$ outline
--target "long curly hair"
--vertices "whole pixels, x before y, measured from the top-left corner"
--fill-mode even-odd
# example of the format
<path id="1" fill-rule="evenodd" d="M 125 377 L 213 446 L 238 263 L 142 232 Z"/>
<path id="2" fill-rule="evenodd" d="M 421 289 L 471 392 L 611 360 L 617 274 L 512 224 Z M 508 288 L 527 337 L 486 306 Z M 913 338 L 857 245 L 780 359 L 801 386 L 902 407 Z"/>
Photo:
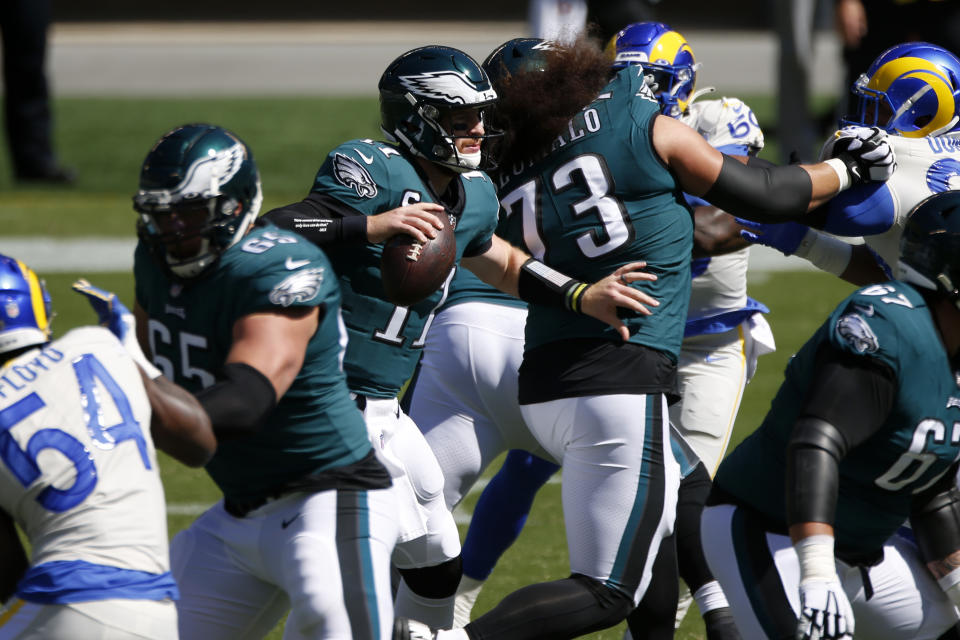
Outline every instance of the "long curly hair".
<path id="1" fill-rule="evenodd" d="M 507 167 L 538 158 L 548 152 L 557 136 L 566 129 L 568 122 L 584 107 L 593 101 L 608 82 L 611 75 L 610 60 L 595 42 L 587 38 L 581 38 L 569 45 L 556 44 L 545 53 L 546 63 L 543 69 L 519 72 L 505 79 L 498 87 L 499 99 L 495 108 L 496 126 L 506 132 L 501 158 L 501 167 Z"/>

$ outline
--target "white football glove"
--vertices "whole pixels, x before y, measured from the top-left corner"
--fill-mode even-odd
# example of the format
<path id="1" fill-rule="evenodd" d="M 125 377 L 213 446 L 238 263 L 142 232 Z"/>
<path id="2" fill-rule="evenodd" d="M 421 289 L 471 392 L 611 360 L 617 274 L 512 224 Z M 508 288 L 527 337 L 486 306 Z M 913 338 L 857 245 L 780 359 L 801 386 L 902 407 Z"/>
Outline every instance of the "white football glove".
<path id="1" fill-rule="evenodd" d="M 836 131 L 832 139 L 827 142 L 821 154 L 821 158 L 837 158 L 844 162 L 853 185 L 865 182 L 880 182 L 888 180 L 895 170 L 897 165 L 894 151 L 887 140 L 887 133 L 876 127 L 849 126 Z"/>
<path id="2" fill-rule="evenodd" d="M 797 640 L 852 640 L 854 632 L 854 618 L 849 600 L 838 580 L 822 581 L 802 582 L 799 587 L 801 613 L 799 617 L 796 636 Z"/>

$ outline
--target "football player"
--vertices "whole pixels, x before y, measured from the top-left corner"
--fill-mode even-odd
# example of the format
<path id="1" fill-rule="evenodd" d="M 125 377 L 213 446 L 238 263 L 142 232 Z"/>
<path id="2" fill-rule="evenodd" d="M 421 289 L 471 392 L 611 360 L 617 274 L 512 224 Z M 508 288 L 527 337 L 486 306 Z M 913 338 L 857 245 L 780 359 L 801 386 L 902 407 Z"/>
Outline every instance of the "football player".
<path id="1" fill-rule="evenodd" d="M 758 355 L 773 350 L 772 336 L 761 314 L 767 308 L 746 295 L 748 244 L 739 238 L 739 227 L 731 216 L 689 195 L 686 200 L 695 208 L 695 228 L 690 307 L 678 364 L 678 402 L 670 406 L 671 421 L 691 445 L 712 476 L 725 452 L 745 385 L 755 369 Z M 694 102 L 713 88 L 695 90 L 698 67 L 690 45 L 683 36 L 662 23 L 648 22 L 628 25 L 610 41 L 607 51 L 615 71 L 632 64 L 641 65 L 660 104 L 662 114 L 679 119 L 696 130 L 713 146 L 726 153 L 754 157 L 763 147 L 764 139 L 751 108 L 735 98 Z M 550 466 L 529 454 L 512 451 L 477 503 L 464 546 L 464 575 L 457 604 L 458 614 L 468 612 L 497 559 L 520 531 L 535 492 L 550 476 Z M 687 525 L 678 522 L 679 561 L 682 574 L 694 585 L 700 612 L 706 615 L 709 638 L 729 625 L 722 610 L 725 604 L 720 587 L 711 579 L 700 551 L 698 502 L 706 499 L 707 481 L 699 492 L 681 490 L 678 518 L 687 518 Z M 502 46 L 485 64 L 518 66 L 539 52 L 521 39 Z M 490 315 L 464 309 L 460 312 L 467 326 L 475 327 Z M 450 371 L 437 364 L 438 373 L 431 377 L 452 388 Z M 429 392 L 421 402 L 448 406 L 445 399 Z M 460 408 L 448 421 L 464 420 L 470 411 Z M 431 346 L 429 336 L 423 368 L 430 363 Z M 444 343 L 437 352 L 451 352 L 451 345 Z M 677 614 L 680 620 L 686 611 L 686 606 Z"/>
<path id="2" fill-rule="evenodd" d="M 65 640 L 77 638 L 166 639 L 177 637 L 176 585 L 170 573 L 164 495 L 154 446 L 193 466 L 202 466 L 213 454 L 216 445 L 207 416 L 194 397 L 165 378 L 144 357 L 135 340 L 131 314 L 112 296 L 81 281 L 79 290 L 89 296 L 106 327 L 79 327 L 51 342 L 49 296 L 35 273 L 20 261 L 0 255 L 0 416 L 0 602 L 7 604 L 0 618 L 0 639 Z M 28 561 L 13 522 L 24 532 L 32 548 Z"/>
<path id="3" fill-rule="evenodd" d="M 397 535 L 396 499 L 387 470 L 378 460 L 368 440 L 362 416 L 350 396 L 341 364 L 346 337 L 341 317 L 339 288 L 326 255 L 301 237 L 256 220 L 261 201 L 260 177 L 249 147 L 231 132 L 209 124 L 188 124 L 162 135 L 143 160 L 134 206 L 139 215 L 139 237 L 134 264 L 138 337 L 158 368 L 195 394 L 210 417 L 220 444 L 206 468 L 224 497 L 175 537 L 171 545 L 172 571 L 182 594 L 178 606 L 180 637 L 209 640 L 264 637 L 288 610 L 284 638 L 389 638 L 392 613 L 389 560 Z"/>
<path id="4" fill-rule="evenodd" d="M 763 423 L 722 462 L 702 522 L 705 553 L 730 602 L 742 634 L 749 638 L 921 638 L 955 637 L 960 588 L 960 498 L 954 479 L 960 454 L 960 404 L 956 364 L 960 349 L 960 192 L 946 192 L 926 198 L 910 213 L 902 232 L 898 280 L 868 286 L 848 295 L 788 364 L 783 382 Z M 897 531 L 909 517 L 913 533 L 903 537 Z"/>
<path id="5" fill-rule="evenodd" d="M 909 210 L 931 194 L 960 188 L 960 59 L 940 46 L 922 42 L 911 42 L 894 46 L 882 53 L 851 88 L 857 104 L 855 113 L 841 120 L 841 125 L 878 126 L 890 134 L 888 140 L 897 155 L 897 169 L 888 182 L 850 189 L 826 205 L 817 215 L 830 222 L 823 228 L 839 236 L 863 236 L 864 244 L 854 245 L 799 224 L 767 225 L 746 222 L 755 231 L 743 233 L 749 240 L 775 248 L 787 255 L 796 255 L 856 285 L 881 282 L 892 276 L 891 267 L 896 264 L 899 239 Z M 835 137 L 825 144 L 823 155 L 831 152 Z"/>
<path id="6" fill-rule="evenodd" d="M 664 448 L 669 439 L 666 395 L 672 391 L 689 296 L 693 224 L 690 209 L 678 199 L 681 188 L 729 210 L 765 219 L 798 218 L 859 179 L 885 179 L 894 161 L 880 131 L 851 131 L 839 157 L 817 165 L 778 167 L 752 160 L 747 164 L 718 152 L 690 127 L 659 113 L 659 104 L 637 69 L 626 68 L 609 81 L 609 61 L 597 47 L 585 41 L 547 51 L 545 68 L 514 73 L 506 84 L 494 114 L 508 134 L 500 185 L 503 234 L 555 267 L 587 281 L 642 255 L 657 279 L 638 284 L 661 303 L 651 315 L 624 314 L 630 333 L 627 343 L 597 322 L 533 301 L 529 308 L 517 390 L 523 419 L 547 453 L 564 465 L 563 502 L 572 575 L 568 578 L 524 587 L 463 629 L 437 631 L 437 638 L 572 638 L 622 621 L 645 593 L 661 541 L 672 533 L 679 475 L 678 463 Z M 414 621 L 399 621 L 395 638 L 429 637 L 430 631 Z"/>
<path id="7" fill-rule="evenodd" d="M 497 97 L 485 73 L 473 59 L 458 49 L 431 45 L 408 51 L 389 64 L 379 82 L 382 129 L 388 141 L 350 140 L 332 150 L 319 170 L 309 195 L 303 201 L 268 212 L 266 218 L 315 242 L 326 250 L 344 292 L 344 319 L 349 338 L 344 364 L 349 386 L 366 419 L 369 436 L 388 465 L 401 496 L 401 535 L 393 558 L 402 578 L 396 598 L 397 615 L 415 616 L 441 628 L 452 625 L 454 596 L 461 574 L 459 532 L 443 497 L 444 476 L 421 432 L 399 406 L 398 394 L 413 373 L 436 309 L 446 296 L 452 269 L 443 287 L 416 304 L 401 307 L 388 300 L 381 281 L 380 262 L 384 241 L 398 233 L 407 233 L 422 242 L 435 235 L 441 224 L 434 215 L 447 215 L 456 237 L 456 260 L 485 282 L 513 295 L 608 322 L 625 336 L 626 329 L 615 310 L 617 304 L 643 314 L 656 302 L 628 283 L 650 276 L 635 271 L 639 263 L 626 264 L 594 286 L 565 277 L 494 235 L 499 204 L 492 180 L 479 169 L 489 137 L 483 115 Z"/>

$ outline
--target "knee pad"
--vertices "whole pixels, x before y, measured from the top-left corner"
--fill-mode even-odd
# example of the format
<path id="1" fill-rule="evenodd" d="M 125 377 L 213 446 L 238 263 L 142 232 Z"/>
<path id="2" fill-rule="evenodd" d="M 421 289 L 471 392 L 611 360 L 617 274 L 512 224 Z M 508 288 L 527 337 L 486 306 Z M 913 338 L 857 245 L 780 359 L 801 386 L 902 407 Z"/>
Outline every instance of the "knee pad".
<path id="1" fill-rule="evenodd" d="M 462 575 L 462 557 L 458 556 L 446 562 L 428 567 L 404 569 L 398 570 L 407 586 L 416 594 L 423 597 L 437 599 L 449 597 L 455 594 Z"/>

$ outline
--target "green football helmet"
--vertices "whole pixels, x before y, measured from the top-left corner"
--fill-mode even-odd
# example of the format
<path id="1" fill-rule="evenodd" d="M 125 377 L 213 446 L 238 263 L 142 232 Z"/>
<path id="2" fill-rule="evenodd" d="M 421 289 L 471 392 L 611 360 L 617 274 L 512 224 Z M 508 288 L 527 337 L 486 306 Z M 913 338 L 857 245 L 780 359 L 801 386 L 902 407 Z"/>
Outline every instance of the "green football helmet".
<path id="1" fill-rule="evenodd" d="M 538 71 L 544 70 L 546 66 L 546 58 L 545 53 L 554 47 L 550 43 L 540 38 L 514 38 L 502 44 L 489 54 L 482 64 L 482 68 L 488 76 L 495 90 L 499 90 L 510 76 L 521 72 Z"/>
<path id="2" fill-rule="evenodd" d="M 482 68 L 489 78 L 492 85 L 499 95 L 505 95 L 504 90 L 505 84 L 511 76 L 519 73 L 545 70 L 547 62 L 545 53 L 554 48 L 553 44 L 540 38 L 514 38 L 502 44 L 489 54 L 482 64 Z M 499 115 L 495 105 L 489 109 L 488 121 L 496 129 L 503 132 L 504 138 L 484 146 L 483 151 L 486 165 L 494 169 L 502 163 L 513 135 L 508 129 L 508 123 Z"/>
<path id="3" fill-rule="evenodd" d="M 960 309 L 960 191 L 945 191 L 931 196 L 920 202 L 909 214 L 900 242 L 899 279 L 915 285 L 919 288 L 936 291 L 945 296 Z"/>
<path id="4" fill-rule="evenodd" d="M 142 165 L 138 191 L 134 198 L 134 208 L 140 215 L 138 234 L 161 265 L 172 275 L 181 279 L 195 278 L 205 273 L 215 264 L 222 252 L 234 244 L 246 233 L 257 217 L 262 201 L 260 177 L 250 149 L 237 136 L 223 128 L 208 124 L 189 124 L 177 128 L 163 135 L 152 147 Z"/>
<path id="5" fill-rule="evenodd" d="M 379 82 L 381 117 L 381 129 L 389 139 L 400 144 L 413 154 L 460 173 L 483 168 L 481 160 L 482 152 L 467 154 L 458 152 L 455 142 L 459 136 L 445 130 L 441 123 L 447 113 L 466 108 L 476 109 L 483 121 L 483 110 L 493 104 L 497 96 L 483 70 L 468 54 L 452 47 L 429 45 L 408 51 L 392 62 L 384 72 Z M 496 132 L 485 132 L 481 145 L 489 138 L 500 135 Z"/>

